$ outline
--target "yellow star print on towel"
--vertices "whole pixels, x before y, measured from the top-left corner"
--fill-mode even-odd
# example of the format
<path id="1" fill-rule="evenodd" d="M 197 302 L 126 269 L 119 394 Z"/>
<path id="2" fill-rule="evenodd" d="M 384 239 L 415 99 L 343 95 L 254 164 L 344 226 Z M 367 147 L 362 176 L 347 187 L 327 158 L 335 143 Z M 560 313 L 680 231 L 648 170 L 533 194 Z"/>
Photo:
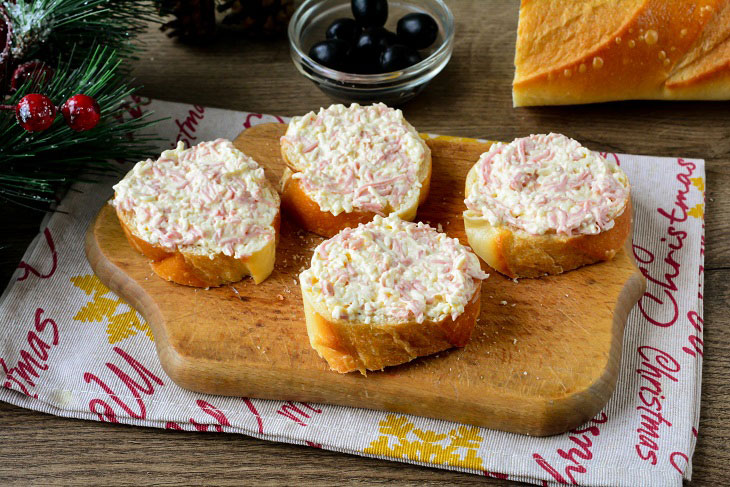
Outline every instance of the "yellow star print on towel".
<path id="1" fill-rule="evenodd" d="M 115 295 L 93 274 L 71 277 L 71 282 L 88 296 L 93 296 L 92 300 L 86 303 L 76 314 L 73 318 L 78 321 L 104 323 L 106 320 L 106 331 L 109 343 L 113 344 L 135 335 L 139 332 L 143 332 L 151 340 L 155 340 L 147 323 L 143 321 L 135 310 L 127 305 L 125 301 Z M 117 314 L 117 310 L 120 306 L 129 310 Z"/>
<path id="2" fill-rule="evenodd" d="M 704 219 L 704 203 L 699 203 L 689 210 L 687 214 L 692 217 L 699 219 Z M 698 177 L 696 178 L 690 178 L 692 185 L 698 189 L 702 193 L 704 199 L 705 187 L 705 183 L 703 178 Z"/>
<path id="3" fill-rule="evenodd" d="M 445 434 L 439 434 L 433 431 L 416 429 L 414 424 L 405 417 L 388 414 L 385 419 L 380 421 L 379 426 L 380 437 L 372 442 L 363 452 L 373 454 L 424 462 L 468 468 L 478 470 L 484 469 L 482 459 L 475 455 L 484 438 L 479 435 L 479 428 L 470 426 L 461 425 Z"/>

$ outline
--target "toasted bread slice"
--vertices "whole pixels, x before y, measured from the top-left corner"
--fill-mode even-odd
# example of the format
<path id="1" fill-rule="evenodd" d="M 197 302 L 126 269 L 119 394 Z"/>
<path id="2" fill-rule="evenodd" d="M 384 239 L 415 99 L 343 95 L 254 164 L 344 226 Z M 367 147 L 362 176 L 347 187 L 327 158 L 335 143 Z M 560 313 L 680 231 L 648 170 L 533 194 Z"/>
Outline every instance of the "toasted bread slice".
<path id="1" fill-rule="evenodd" d="M 165 151 L 157 161 L 141 161 L 115 188 L 115 197 L 112 201 L 122 228 L 131 246 L 150 260 L 153 271 L 165 280 L 192 287 L 211 287 L 238 281 L 250 275 L 257 284 L 267 278 L 273 270 L 280 223 L 279 196 L 264 177 L 263 170 L 255 161 L 233 147 L 229 140 L 220 139 L 187 149 L 180 143 L 175 150 Z"/>
<path id="2" fill-rule="evenodd" d="M 570 236 L 551 234 L 537 236 L 508 226 L 491 226 L 487 220 L 463 217 L 468 241 L 473 250 L 493 269 L 511 278 L 521 277 L 532 278 L 547 275 L 555 275 L 597 262 L 611 260 L 622 247 L 631 230 L 631 204 L 629 200 L 623 213 L 615 219 L 613 228 L 599 234 Z"/>
<path id="3" fill-rule="evenodd" d="M 623 246 L 631 230 L 632 224 L 632 210 L 628 182 L 624 204 L 620 214 L 612 218 L 613 224 L 597 233 L 559 233 L 552 227 L 540 234 L 532 233 L 503 221 L 495 224 L 476 212 L 467 210 L 464 214 L 464 222 L 468 241 L 475 252 L 491 267 L 501 273 L 512 278 L 521 277 L 533 278 L 545 275 L 556 275 L 589 264 L 612 259 Z M 481 188 L 478 182 L 480 169 L 476 163 L 467 174 L 465 193 L 467 200 Z M 529 154 L 526 158 L 529 162 Z"/>
<path id="4" fill-rule="evenodd" d="M 373 220 L 354 229 L 348 228 L 318 246 L 313 255 L 311 266 L 299 276 L 310 344 L 329 365 L 331 369 L 341 373 L 382 369 L 453 347 L 464 347 L 468 341 L 480 311 L 481 279 L 488 277 L 481 271 L 478 257 L 458 242 L 422 223 L 409 223 L 393 215 L 386 218 L 375 216 Z"/>
<path id="5" fill-rule="evenodd" d="M 430 185 L 431 169 L 431 151 L 415 130 L 402 116 L 401 111 L 391 109 L 381 104 L 365 107 L 354 104 L 348 108 L 337 105 L 293 119 L 285 136 L 281 138 L 281 153 L 287 167 L 280 182 L 283 209 L 305 229 L 329 238 L 343 229 L 370 221 L 377 213 L 382 216 L 395 213 L 402 219 L 410 221 L 414 219 L 418 207 L 427 197 Z M 378 187 L 378 196 L 371 196 L 368 186 Z M 346 184 L 339 180 L 345 173 L 350 177 Z M 405 169 L 396 166 L 406 160 Z M 325 166 L 314 169 L 319 163 Z"/>
<path id="6" fill-rule="evenodd" d="M 311 293 L 302 285 L 302 292 L 306 322 L 310 344 L 334 371 L 341 373 L 356 371 L 366 374 L 367 370 L 380 370 L 388 366 L 403 364 L 421 356 L 429 355 L 455 347 L 464 347 L 468 342 L 480 312 L 481 282 L 477 280 L 476 288 L 464 311 L 455 319 L 447 317 L 437 322 L 427 321 L 418 324 L 415 320 L 401 323 L 383 324 L 366 324 L 331 318 L 331 314 L 317 306 Z"/>
<path id="7" fill-rule="evenodd" d="M 334 215 L 328 211 L 322 211 L 317 203 L 310 198 L 302 188 L 298 179 L 292 178 L 293 173 L 287 166 L 281 180 L 281 203 L 284 210 L 291 217 L 303 228 L 308 231 L 324 237 L 332 237 L 345 228 L 352 228 L 362 223 L 366 223 L 372 220 L 376 213 L 367 211 L 357 210 L 350 212 L 344 212 Z M 418 199 L 395 213 L 403 220 L 411 221 L 415 218 L 418 206 L 424 203 L 429 193 L 431 173 L 430 153 L 426 178 L 422 181 Z M 385 215 L 393 212 L 393 208 L 386 208 Z"/>
<path id="8" fill-rule="evenodd" d="M 127 218 L 124 213 L 117 209 L 117 214 L 121 226 L 131 246 L 143 255 L 151 260 L 150 264 L 152 269 L 157 275 L 165 280 L 188 286 L 206 288 L 239 281 L 245 277 L 251 276 L 256 284 L 262 283 L 274 269 L 276 245 L 278 238 L 280 226 L 280 214 L 277 214 L 273 223 L 277 236 L 275 240 L 268 242 L 264 247 L 248 256 L 237 259 L 220 253 L 210 256 L 197 253 L 178 250 L 170 252 L 159 246 L 152 245 L 133 234 L 127 223 Z"/>

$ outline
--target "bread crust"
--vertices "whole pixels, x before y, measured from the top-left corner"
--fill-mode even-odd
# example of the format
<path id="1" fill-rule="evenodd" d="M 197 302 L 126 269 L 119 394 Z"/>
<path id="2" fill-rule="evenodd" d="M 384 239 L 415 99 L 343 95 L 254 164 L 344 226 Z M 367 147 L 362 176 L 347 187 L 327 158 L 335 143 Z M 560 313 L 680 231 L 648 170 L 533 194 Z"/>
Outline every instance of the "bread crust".
<path id="1" fill-rule="evenodd" d="M 367 211 L 355 210 L 334 215 L 328 211 L 322 211 L 317 203 L 304 192 L 298 179 L 292 178 L 293 173 L 303 170 L 292 162 L 288 155 L 292 148 L 288 141 L 282 140 L 281 145 L 282 156 L 287 166 L 284 171 L 280 182 L 281 204 L 284 211 L 296 221 L 298 225 L 308 231 L 327 238 L 332 237 L 345 228 L 353 228 L 362 223 L 367 223 L 373 219 L 375 213 Z M 418 206 L 424 203 L 429 193 L 432 168 L 431 154 L 429 149 L 421 165 L 427 168 L 425 176 L 421 182 L 420 192 L 417 202 L 399 212 L 399 217 L 404 220 L 411 221 L 415 218 Z M 393 209 L 387 209 L 387 214 L 391 213 Z"/>
<path id="2" fill-rule="evenodd" d="M 152 270 L 163 279 L 183 285 L 203 288 L 214 287 L 229 283 L 236 282 L 250 275 L 257 285 L 270 275 L 274 267 L 276 245 L 278 241 L 280 225 L 280 210 L 276 215 L 272 223 L 275 230 L 276 238 L 258 251 L 246 257 L 237 259 L 220 253 L 211 256 L 177 250 L 171 253 L 160 246 L 148 243 L 134 233 L 129 222 L 130 216 L 117 209 L 116 213 L 123 231 L 131 246 L 140 253 L 149 259 Z"/>
<path id="3" fill-rule="evenodd" d="M 730 97 L 730 28 L 727 24 L 730 8 L 730 0 L 704 0 L 667 2 L 663 0 L 638 0 L 621 2 L 620 8 L 598 0 L 579 2 L 564 0 L 522 0 L 515 58 L 515 76 L 513 84 L 513 106 L 578 104 L 631 99 L 698 100 L 726 99 Z M 606 23 L 609 30 L 601 31 Z M 564 37 L 566 42 L 556 42 Z"/>
<path id="4" fill-rule="evenodd" d="M 506 226 L 492 226 L 486 219 L 463 217 L 468 241 L 474 252 L 486 262 L 490 267 L 511 278 L 523 277 L 530 278 L 563 273 L 589 264 L 612 259 L 622 247 L 631 230 L 632 224 L 632 207 L 630 196 L 622 214 L 614 219 L 614 226 L 609 230 L 593 235 L 583 235 L 569 236 L 553 234 L 532 235 L 522 230 Z M 467 176 L 466 195 L 468 198 L 472 180 L 478 176 L 474 166 Z"/>
<path id="5" fill-rule="evenodd" d="M 420 356 L 428 355 L 454 347 L 462 347 L 467 344 L 480 312 L 481 294 L 481 281 L 475 279 L 477 286 L 463 313 L 454 320 L 449 316 L 439 322 L 426 321 L 419 323 L 414 321 L 396 324 L 373 324 L 355 323 L 333 318 L 328 310 L 317 306 L 316 302 L 307 290 L 302 286 L 302 292 L 306 322 L 310 344 L 329 365 L 331 369 L 340 373 L 359 371 L 365 376 L 367 370 L 381 370 L 385 367 L 406 363 Z"/>

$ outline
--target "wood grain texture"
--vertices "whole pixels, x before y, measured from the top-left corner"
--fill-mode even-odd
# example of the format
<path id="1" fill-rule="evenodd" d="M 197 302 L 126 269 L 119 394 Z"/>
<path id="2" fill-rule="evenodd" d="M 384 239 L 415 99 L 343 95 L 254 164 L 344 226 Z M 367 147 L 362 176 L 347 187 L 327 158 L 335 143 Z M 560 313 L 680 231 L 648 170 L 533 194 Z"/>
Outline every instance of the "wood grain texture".
<path id="1" fill-rule="evenodd" d="M 506 140 L 519 136 L 553 130 L 575 137 L 592 148 L 628 153 L 705 158 L 707 171 L 705 318 L 706 323 L 700 427 L 691 486 L 723 486 L 730 474 L 730 363 L 730 207 L 730 103 L 672 102 L 629 102 L 579 107 L 549 107 L 513 110 L 511 103 L 514 44 L 518 5 L 516 0 L 446 0 L 455 15 L 457 36 L 452 61 L 420 96 L 403 108 L 408 119 L 422 131 Z M 244 485 L 388 485 L 464 485 L 515 486 L 512 482 L 265 441 L 234 435 L 172 432 L 66 419 L 29 411 L 0 403 L 0 459 L 0 482 L 4 485 Z M 153 26 L 144 37 L 145 46 L 133 70 L 146 96 L 226 108 L 289 115 L 302 114 L 331 102 L 311 84 L 303 81 L 290 61 L 286 40 L 269 42 L 226 37 L 207 47 L 187 47 L 169 40 Z M 0 243 L 11 246 L 0 251 L 0 283 L 6 284 L 27 245 L 37 233 L 42 216 L 9 206 L 0 215 L 0 227 L 10 230 L 0 237 Z"/>
<path id="2" fill-rule="evenodd" d="M 88 230 L 86 242 L 88 260 L 99 279 L 138 310 L 151 325 L 163 369 L 180 386 L 203 393 L 334 404 L 414 414 L 537 436 L 556 434 L 584 423 L 601 410 L 613 392 L 618 372 L 626 316 L 646 288 L 644 280 L 626 249 L 612 260 L 560 275 L 514 282 L 495 272 L 482 285 L 481 314 L 468 346 L 364 375 L 334 373 L 310 346 L 306 331 L 298 273 L 309 265 L 313 248 L 324 239 L 300 230 L 284 214 L 273 275 L 257 286 L 249 278 L 233 285 L 204 290 L 171 284 L 151 274 L 148 259 L 135 251 L 126 240 L 113 209 L 106 204 Z M 462 220 L 463 188 L 467 172 L 490 144 L 473 141 L 427 140 L 432 152 L 433 168 L 430 197 L 419 208 L 417 220 L 443 226 L 445 232 L 467 244 Z M 263 124 L 246 130 L 233 143 L 261 164 L 274 185 L 286 166 L 279 151 L 279 137 L 285 133 L 285 124 Z"/>

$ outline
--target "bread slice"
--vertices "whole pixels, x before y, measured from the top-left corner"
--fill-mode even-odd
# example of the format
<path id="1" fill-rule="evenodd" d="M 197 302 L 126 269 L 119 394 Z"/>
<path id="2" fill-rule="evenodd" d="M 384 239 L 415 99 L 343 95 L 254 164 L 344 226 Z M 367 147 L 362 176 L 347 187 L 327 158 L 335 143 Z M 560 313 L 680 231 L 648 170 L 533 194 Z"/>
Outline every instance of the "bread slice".
<path id="1" fill-rule="evenodd" d="M 396 213 L 402 220 L 414 220 L 418 206 L 424 202 L 429 192 L 432 160 L 430 150 L 414 129 L 402 116 L 401 110 L 394 110 L 382 104 L 364 107 L 354 104 L 349 107 L 337 105 L 293 119 L 285 136 L 281 138 L 281 153 L 287 167 L 281 179 L 280 188 L 284 210 L 305 230 L 330 238 L 343 229 L 370 221 L 377 213 L 382 216 Z M 393 188 L 382 175 L 388 172 L 399 177 L 409 177 L 413 180 L 404 184 L 407 190 L 400 198 L 381 200 L 375 209 L 357 200 L 358 191 L 372 185 L 373 180 L 362 179 L 363 175 L 374 177 L 380 188 Z M 353 166 L 359 167 L 349 186 L 338 187 L 336 192 L 316 184 L 337 185 L 338 176 Z M 326 161 L 326 170 L 334 171 L 315 183 L 309 181 L 309 191 L 302 181 L 314 172 L 319 177 L 317 170 L 306 172 L 321 161 Z M 398 172 L 395 167 L 387 167 L 403 159 L 408 159 L 407 171 Z M 372 172 L 368 174 L 362 167 L 369 165 Z M 389 157 L 395 151 L 400 158 Z M 418 191 L 411 190 L 418 183 Z M 341 135 L 349 130 L 347 136 Z"/>
<path id="2" fill-rule="evenodd" d="M 477 257 L 466 247 L 422 223 L 405 222 L 393 215 L 386 218 L 375 216 L 372 222 L 342 232 L 333 238 L 324 242 L 315 250 L 310 268 L 301 273 L 300 280 L 308 335 L 311 345 L 333 370 L 343 373 L 381 369 L 454 347 L 462 347 L 467 344 L 480 312 L 481 279 L 488 277 L 481 270 Z"/>
<path id="3" fill-rule="evenodd" d="M 207 288 L 238 281 L 250 275 L 258 285 L 273 272 L 280 224 L 279 196 L 265 178 L 263 171 L 255 161 L 233 147 L 230 141 L 219 139 L 186 150 L 181 142 L 175 150 L 165 151 L 157 161 L 141 161 L 115 188 L 115 197 L 111 203 L 115 208 L 122 230 L 133 248 L 151 260 L 152 270 L 163 279 L 182 285 Z"/>
<path id="4" fill-rule="evenodd" d="M 284 171 L 281 181 L 281 202 L 283 210 L 301 227 L 308 231 L 324 237 L 332 237 L 345 228 L 352 228 L 362 223 L 366 223 L 372 220 L 376 213 L 367 211 L 357 210 L 350 212 L 344 212 L 334 215 L 328 211 L 322 211 L 317 203 L 308 196 L 301 186 L 299 180 L 291 177 L 294 173 L 287 167 Z M 418 206 L 424 203 L 429 193 L 431 173 L 430 153 L 425 164 L 428 169 L 427 175 L 421 183 L 420 191 L 417 199 L 395 213 L 403 220 L 413 221 L 416 215 Z M 387 215 L 394 212 L 393 208 L 388 207 L 382 212 Z"/>
<path id="5" fill-rule="evenodd" d="M 177 250 L 170 252 L 158 245 L 152 245 L 134 234 L 128 224 L 128 215 L 117 209 L 117 214 L 121 227 L 131 246 L 136 250 L 149 259 L 152 270 L 160 277 L 168 281 L 187 286 L 204 288 L 215 287 L 225 284 L 239 281 L 245 277 L 251 276 L 256 284 L 262 283 L 274 269 L 276 245 L 278 238 L 280 226 L 280 213 L 277 213 L 273 223 L 276 233 L 276 239 L 267 243 L 264 247 L 248 256 L 237 259 L 222 253 L 206 255 L 193 251 Z"/>
<path id="6" fill-rule="evenodd" d="M 552 234 L 535 236 L 508 226 L 491 226 L 487 220 L 464 217 L 465 227 L 468 241 L 473 250 L 493 269 L 511 278 L 523 277 L 532 278 L 547 275 L 555 275 L 601 261 L 611 260 L 622 247 L 631 230 L 631 204 L 629 200 L 625 210 L 614 222 L 614 227 L 607 231 L 594 235 L 567 236 Z"/>
<path id="7" fill-rule="evenodd" d="M 418 357 L 432 354 L 455 347 L 464 347 L 468 342 L 480 312 L 481 294 L 481 282 L 476 280 L 476 288 L 463 313 L 455 319 L 447 317 L 437 322 L 427 321 L 419 323 L 414 320 L 400 323 L 378 324 L 369 324 L 353 322 L 333 318 L 327 310 L 316 306 L 313 294 L 302 286 L 302 292 L 306 323 L 310 344 L 334 371 L 341 373 L 359 371 L 365 375 L 367 370 L 381 370 L 385 367 L 406 363 Z"/>
<path id="8" fill-rule="evenodd" d="M 558 233 L 553 229 L 541 234 L 530 233 L 521 228 L 502 222 L 494 224 L 480 214 L 467 210 L 464 214 L 464 223 L 469 244 L 473 249 L 490 267 L 511 278 L 522 277 L 531 278 L 547 275 L 556 275 L 589 264 L 612 259 L 623 246 L 631 231 L 632 223 L 632 208 L 628 186 L 626 199 L 621 213 L 613 218 L 613 226 L 598 233 L 584 234 L 572 234 Z M 478 183 L 479 171 L 477 162 L 467 174 L 465 193 L 467 200 L 480 187 Z"/>

